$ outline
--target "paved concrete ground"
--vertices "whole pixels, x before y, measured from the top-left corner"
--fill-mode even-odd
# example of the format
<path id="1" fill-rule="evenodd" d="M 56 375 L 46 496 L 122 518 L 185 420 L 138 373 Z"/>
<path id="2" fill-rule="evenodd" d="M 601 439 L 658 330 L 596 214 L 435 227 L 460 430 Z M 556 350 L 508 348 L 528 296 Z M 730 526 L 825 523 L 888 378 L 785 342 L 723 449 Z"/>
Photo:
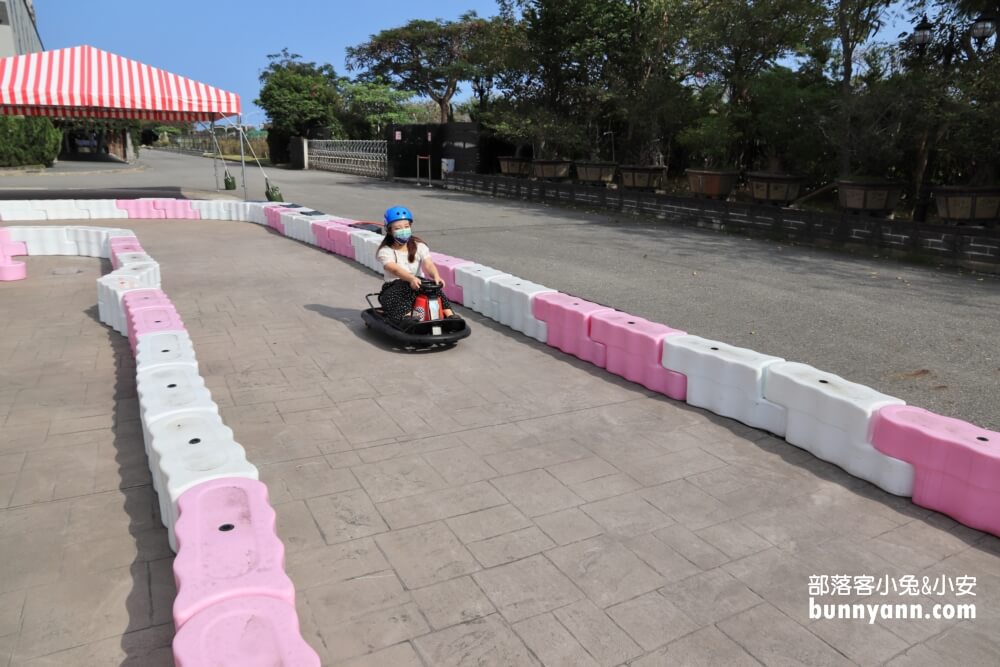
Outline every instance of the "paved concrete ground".
<path id="1" fill-rule="evenodd" d="M 1000 431 L 1000 336 L 997 331 L 1000 296 L 1000 279 L 905 265 L 896 262 L 795 247 L 658 224 L 641 224 L 636 218 L 573 211 L 323 172 L 273 170 L 268 171 L 288 200 L 360 219 L 378 219 L 387 204 L 406 203 L 417 213 L 417 229 L 437 250 L 488 264 L 557 289 L 613 306 L 704 336 L 813 365 L 935 411 Z M 38 196 L 36 188 L 117 188 L 128 196 L 153 196 L 152 186 L 163 196 L 205 196 L 201 191 L 215 187 L 211 160 L 157 151 L 143 151 L 144 171 L 106 175 L 0 177 L 0 196 Z M 251 198 L 263 198 L 264 184 L 255 166 L 247 171 Z"/>
<path id="2" fill-rule="evenodd" d="M 225 417 L 271 490 L 305 636 L 329 665 L 556 665 L 791 664 L 996 665 L 1000 654 L 1000 542 L 859 481 L 778 439 L 660 397 L 472 315 L 473 336 L 447 352 L 405 355 L 367 334 L 358 316 L 362 293 L 378 286 L 379 278 L 351 263 L 249 224 L 205 221 L 128 221 L 163 268 L 164 285 L 190 329 L 204 376 Z M 123 339 L 95 321 L 95 279 L 107 266 L 86 258 L 28 258 L 29 279 L 0 286 L 0 665 L 169 665 L 171 560 L 145 468 L 130 353 Z M 819 574 L 978 578 L 975 622 L 809 620 L 808 577 Z M 916 598 L 925 603 L 969 601 L 950 596 Z"/>

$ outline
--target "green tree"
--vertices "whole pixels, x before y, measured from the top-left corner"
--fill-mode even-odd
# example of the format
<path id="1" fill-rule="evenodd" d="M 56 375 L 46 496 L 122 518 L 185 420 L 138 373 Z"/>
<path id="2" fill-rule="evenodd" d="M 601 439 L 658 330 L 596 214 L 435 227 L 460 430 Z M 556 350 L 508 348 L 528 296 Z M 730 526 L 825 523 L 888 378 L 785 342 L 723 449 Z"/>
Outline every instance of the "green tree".
<path id="1" fill-rule="evenodd" d="M 599 125 L 607 104 L 613 101 L 608 84 L 610 53 L 621 49 L 626 38 L 627 8 L 622 0 L 501 0 L 501 15 L 510 29 L 503 46 L 504 69 L 497 78 L 497 86 L 503 93 L 504 100 L 493 107 L 485 116 L 504 138 L 532 142 L 536 158 L 554 155 L 571 156 L 585 152 L 591 135 L 601 133 Z"/>
<path id="2" fill-rule="evenodd" d="M 882 26 L 885 13 L 892 4 L 894 0 L 826 0 L 824 7 L 829 30 L 837 46 L 839 59 L 838 75 L 840 92 L 839 104 L 838 168 L 840 176 L 848 176 L 851 170 L 851 147 L 854 142 L 852 135 L 855 89 L 854 76 L 856 53 Z"/>
<path id="3" fill-rule="evenodd" d="M 342 101 L 338 86 L 339 80 L 333 67 L 328 64 L 318 65 L 313 62 L 303 62 L 300 55 L 291 53 L 285 48 L 280 53 L 268 55 L 269 63 L 259 78 L 262 85 L 258 99 L 253 101 L 267 113 L 272 129 L 292 136 L 315 138 L 324 133 L 340 133 L 338 113 L 342 108 Z"/>
<path id="4" fill-rule="evenodd" d="M 460 82 L 469 80 L 472 72 L 469 61 L 474 36 L 486 27 L 487 22 L 471 11 L 456 21 L 433 20 L 412 20 L 404 26 L 383 31 L 370 37 L 368 41 L 347 49 L 347 66 L 350 71 L 365 70 L 367 77 L 386 80 L 414 94 L 427 96 L 438 104 L 440 123 L 448 122 L 451 101 L 457 91 Z"/>
<path id="5" fill-rule="evenodd" d="M 690 25 L 689 3 L 682 0 L 623 0 L 614 16 L 614 32 L 604 77 L 608 98 L 605 102 L 612 131 L 616 132 L 620 149 L 626 159 L 643 164 L 657 164 L 662 159 L 669 161 L 673 137 L 692 119 L 693 105 L 691 88 L 683 85 L 682 45 Z"/>
<path id="6" fill-rule="evenodd" d="M 821 4 L 804 0 L 757 0 L 750 2 L 727 0 L 706 0 L 691 6 L 686 41 L 691 72 L 702 75 L 706 81 L 722 85 L 727 108 L 718 111 L 728 115 L 736 134 L 748 138 L 752 132 L 748 110 L 752 83 L 760 72 L 776 64 L 779 59 L 792 53 L 803 51 L 824 25 Z M 734 138 L 733 153 L 738 163 L 744 161 L 749 145 Z"/>
<path id="7" fill-rule="evenodd" d="M 343 81 L 340 85 L 346 107 L 341 121 L 349 137 L 356 139 L 369 139 L 380 138 L 385 127 L 392 123 L 403 123 L 410 122 L 411 114 L 406 106 L 412 95 L 404 91 L 399 91 L 387 84 L 378 82 L 357 82 Z"/>
<path id="8" fill-rule="evenodd" d="M 901 130 L 908 150 L 907 165 L 910 169 L 910 191 L 913 198 L 913 217 L 915 221 L 925 221 L 929 204 L 931 183 L 971 182 L 982 183 L 995 181 L 1000 165 L 998 154 L 1000 135 L 996 120 L 1000 105 L 1000 94 L 996 74 L 1000 69 L 1000 52 L 997 41 L 976 43 L 970 28 L 982 9 L 989 13 L 996 4 L 995 0 L 969 1 L 944 0 L 935 5 L 935 13 L 931 15 L 932 39 L 927 45 L 916 45 L 910 39 L 903 42 L 902 73 L 896 77 L 908 85 L 909 93 Z M 912 9 L 923 11 L 923 4 L 914 2 Z"/>
<path id="9" fill-rule="evenodd" d="M 47 167 L 51 166 L 59 153 L 63 135 L 47 117 L 32 117 L 0 116 L 0 167 L 10 167 L 41 164 Z"/>
<path id="10" fill-rule="evenodd" d="M 818 70 L 806 67 L 798 71 L 779 66 L 764 71 L 751 83 L 750 106 L 757 161 L 770 171 L 778 172 L 786 170 L 808 175 L 813 182 L 822 183 L 832 175 L 832 162 L 837 150 L 836 124 L 832 122 L 830 111 L 836 94 L 835 85 Z"/>

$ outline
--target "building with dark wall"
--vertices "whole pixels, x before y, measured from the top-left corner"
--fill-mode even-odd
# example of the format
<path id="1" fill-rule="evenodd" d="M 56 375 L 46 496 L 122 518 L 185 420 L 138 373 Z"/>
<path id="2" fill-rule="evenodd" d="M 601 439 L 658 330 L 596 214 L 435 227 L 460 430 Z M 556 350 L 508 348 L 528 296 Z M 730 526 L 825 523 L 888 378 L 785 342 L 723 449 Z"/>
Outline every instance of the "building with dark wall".
<path id="1" fill-rule="evenodd" d="M 33 5 L 33 0 L 0 0 L 0 58 L 43 51 L 43 47 L 37 27 L 35 11 Z"/>
<path id="2" fill-rule="evenodd" d="M 497 157 L 501 155 L 512 155 L 516 147 L 484 133 L 482 126 L 474 122 L 453 122 L 444 124 L 389 125 L 386 133 L 389 176 L 401 178 L 413 178 L 417 176 L 418 156 L 428 156 L 432 179 L 442 178 L 442 159 L 454 161 L 453 171 L 467 173 L 495 173 L 498 169 Z M 420 161 L 420 178 L 427 178 L 428 160 Z"/>

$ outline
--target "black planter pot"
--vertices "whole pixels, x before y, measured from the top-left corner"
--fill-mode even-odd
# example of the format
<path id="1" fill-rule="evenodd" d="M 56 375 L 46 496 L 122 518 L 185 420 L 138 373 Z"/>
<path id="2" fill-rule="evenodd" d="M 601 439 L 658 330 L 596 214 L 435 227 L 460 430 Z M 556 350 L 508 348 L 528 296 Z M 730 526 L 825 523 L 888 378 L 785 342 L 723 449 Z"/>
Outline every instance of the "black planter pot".
<path id="1" fill-rule="evenodd" d="M 527 158 L 522 158 L 510 156 L 504 156 L 498 158 L 501 174 L 507 176 L 526 177 L 530 175 L 531 164 L 531 160 Z"/>
<path id="2" fill-rule="evenodd" d="M 586 183 L 603 184 L 608 184 L 613 183 L 618 167 L 617 163 L 609 162 L 574 162 L 574 167 L 576 175 L 576 180 Z"/>
<path id="3" fill-rule="evenodd" d="M 747 174 L 751 193 L 754 200 L 760 202 L 786 205 L 799 198 L 803 179 L 798 175 L 768 172 L 751 172 Z"/>
<path id="4" fill-rule="evenodd" d="M 941 218 L 958 223 L 979 224 L 991 225 L 1000 220 L 1000 186 L 941 186 L 934 188 L 934 198 L 938 213 Z"/>
<path id="5" fill-rule="evenodd" d="M 570 169 L 573 163 L 568 160 L 533 160 L 531 164 L 532 166 L 532 175 L 536 178 L 547 180 L 564 180 L 570 178 Z"/>
<path id="6" fill-rule="evenodd" d="M 623 188 L 632 189 L 655 190 L 663 186 L 666 175 L 666 167 L 660 166 L 623 165 L 619 168 L 621 175 L 621 180 Z"/>
<path id="7" fill-rule="evenodd" d="M 895 209 L 904 187 L 901 182 L 880 179 L 850 178 L 838 180 L 838 194 L 840 207 L 845 210 L 876 215 L 884 215 L 892 213 Z"/>
<path id="8" fill-rule="evenodd" d="M 688 178 L 690 190 L 696 195 L 712 198 L 726 199 L 735 187 L 740 172 L 733 170 L 699 169 L 687 169 L 685 172 Z"/>

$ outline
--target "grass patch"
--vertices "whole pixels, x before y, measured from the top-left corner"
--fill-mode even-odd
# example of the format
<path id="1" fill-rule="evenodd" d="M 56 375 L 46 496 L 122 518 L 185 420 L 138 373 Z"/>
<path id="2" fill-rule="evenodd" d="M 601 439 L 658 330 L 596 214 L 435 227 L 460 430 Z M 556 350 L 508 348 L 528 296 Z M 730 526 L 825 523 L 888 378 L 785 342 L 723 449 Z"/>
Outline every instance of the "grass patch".
<path id="1" fill-rule="evenodd" d="M 223 154 L 221 158 L 228 162 L 240 163 L 240 156 L 238 155 Z M 264 166 L 271 166 L 270 160 L 267 158 L 259 158 L 260 164 Z M 255 164 L 254 158 L 248 154 L 244 157 L 248 164 Z M 218 157 L 218 154 L 212 153 L 202 153 L 203 157 L 211 158 Z"/>

